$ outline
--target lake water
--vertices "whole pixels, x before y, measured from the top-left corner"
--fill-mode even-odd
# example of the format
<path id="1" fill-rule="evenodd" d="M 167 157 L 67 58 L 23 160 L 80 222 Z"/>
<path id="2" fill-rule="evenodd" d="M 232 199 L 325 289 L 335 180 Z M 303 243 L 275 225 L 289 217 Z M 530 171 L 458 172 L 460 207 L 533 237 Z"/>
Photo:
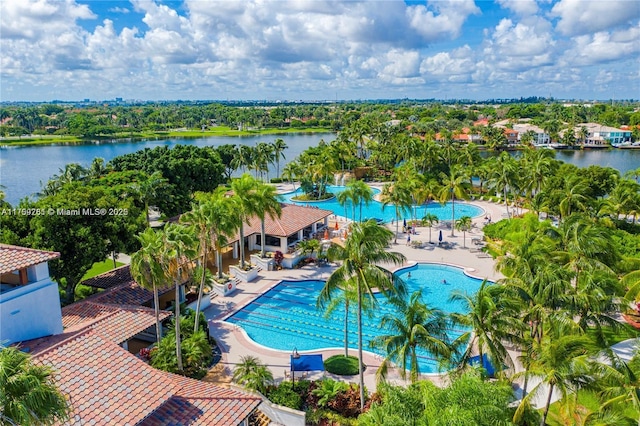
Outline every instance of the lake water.
<path id="1" fill-rule="evenodd" d="M 293 160 L 308 147 L 317 145 L 321 138 L 328 142 L 336 138 L 334 133 L 318 133 L 316 134 L 292 134 L 237 137 L 216 137 L 192 139 L 177 138 L 127 142 L 106 142 L 77 145 L 45 145 L 14 147 L 0 149 L 0 184 L 4 186 L 7 201 L 14 205 L 23 197 L 32 196 L 41 190 L 41 183 L 45 183 L 55 174 L 67 164 L 75 162 L 87 167 L 95 157 L 101 157 L 108 161 L 117 156 L 156 146 L 174 146 L 178 144 L 189 144 L 197 146 L 218 146 L 226 144 L 243 144 L 254 146 L 260 142 L 272 142 L 277 138 L 282 138 L 289 147 L 284 153 L 286 159 L 280 163 L 281 169 L 289 161 Z M 622 173 L 640 167 L 640 150 L 613 150 L 558 151 L 556 158 L 583 167 L 594 164 L 616 168 Z"/>

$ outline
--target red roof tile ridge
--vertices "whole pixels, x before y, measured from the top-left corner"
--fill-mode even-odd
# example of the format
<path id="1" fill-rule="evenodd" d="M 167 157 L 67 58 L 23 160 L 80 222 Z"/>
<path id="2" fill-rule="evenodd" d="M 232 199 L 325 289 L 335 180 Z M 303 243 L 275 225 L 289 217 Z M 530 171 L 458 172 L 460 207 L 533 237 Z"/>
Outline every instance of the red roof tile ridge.
<path id="1" fill-rule="evenodd" d="M 37 249 L 26 247 L 1 243 L 0 244 L 0 249 L 7 249 L 18 250 L 34 252 L 40 253 L 55 254 L 60 257 L 60 253 L 52 251 L 46 250 Z"/>

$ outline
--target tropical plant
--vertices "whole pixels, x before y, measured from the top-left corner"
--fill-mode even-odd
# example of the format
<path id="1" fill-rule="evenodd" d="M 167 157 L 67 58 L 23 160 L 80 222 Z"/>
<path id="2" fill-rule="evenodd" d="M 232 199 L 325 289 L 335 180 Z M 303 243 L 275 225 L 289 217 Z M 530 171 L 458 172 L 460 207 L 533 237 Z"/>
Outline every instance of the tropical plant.
<path id="1" fill-rule="evenodd" d="M 275 187 L 271 185 L 257 182 L 255 190 L 255 215 L 260 219 L 261 225 L 261 251 L 260 256 L 265 258 L 265 242 L 266 238 L 265 221 L 267 214 L 272 220 L 281 216 L 282 207 Z"/>
<path id="2" fill-rule="evenodd" d="M 394 243 L 397 244 L 397 239 L 399 231 L 399 223 L 401 219 L 402 213 L 406 213 L 410 211 L 412 200 L 409 188 L 402 186 L 397 184 L 385 184 L 382 191 L 380 198 L 383 204 L 383 208 L 390 204 L 394 206 L 396 221 L 396 231 L 394 237 Z"/>
<path id="3" fill-rule="evenodd" d="M 370 345 L 385 350 L 387 354 L 377 373 L 379 378 L 384 379 L 392 362 L 398 366 L 402 379 L 406 378 L 406 373 L 409 369 L 411 383 L 415 383 L 420 375 L 420 371 L 417 351 L 422 348 L 438 359 L 447 361 L 451 356 L 452 352 L 447 333 L 449 327 L 447 319 L 443 312 L 437 309 L 429 308 L 422 300 L 422 294 L 419 290 L 410 295 L 409 301 L 402 297 L 391 297 L 390 302 L 398 311 L 394 314 L 387 314 L 382 318 L 380 326 L 382 330 L 388 330 L 390 334 L 385 334 L 378 336 L 371 341 Z"/>
<path id="4" fill-rule="evenodd" d="M 443 185 L 439 193 L 439 198 L 441 203 L 445 203 L 446 201 L 450 200 L 452 204 L 451 236 L 454 237 L 455 207 L 455 198 L 463 199 L 467 199 L 468 195 L 468 184 L 465 180 L 465 176 L 461 169 L 457 166 L 453 166 L 448 174 L 441 173 L 440 175 Z"/>
<path id="5" fill-rule="evenodd" d="M 240 221 L 239 230 L 240 262 L 240 266 L 243 270 L 245 266 L 244 235 L 244 223 L 249 224 L 251 218 L 258 213 L 260 200 L 256 192 L 257 182 L 250 174 L 243 174 L 240 178 L 233 180 L 231 185 L 236 211 L 236 215 Z"/>
<path id="6" fill-rule="evenodd" d="M 429 243 L 433 242 L 432 241 L 432 227 L 439 222 L 439 220 L 438 216 L 430 213 L 428 213 L 423 216 L 422 221 L 423 226 L 426 226 L 425 225 L 429 227 Z"/>
<path id="7" fill-rule="evenodd" d="M 271 372 L 257 357 L 251 356 L 242 356 L 239 362 L 234 369 L 232 380 L 250 390 L 266 393 L 266 387 L 273 382 L 273 376 Z"/>
<path id="8" fill-rule="evenodd" d="M 282 138 L 277 138 L 272 144 L 273 151 L 275 159 L 277 171 L 276 177 L 280 177 L 280 159 L 286 159 L 286 158 L 283 152 L 289 147 L 287 145 Z"/>
<path id="9" fill-rule="evenodd" d="M 148 227 L 144 232 L 140 233 L 137 237 L 141 244 L 141 248 L 131 256 L 130 270 L 133 278 L 142 288 L 151 289 L 153 292 L 154 307 L 156 323 L 156 336 L 157 342 L 159 345 L 162 337 L 162 329 L 159 318 L 159 302 L 158 287 L 166 285 L 168 281 L 163 262 L 164 262 L 162 234 Z"/>
<path id="10" fill-rule="evenodd" d="M 16 347 L 0 347 L 0 424 L 7 425 L 47 425 L 58 424 L 69 420 L 70 406 L 65 396 L 56 386 L 54 379 L 55 372 L 48 366 L 35 364 L 29 355 Z"/>
<path id="11" fill-rule="evenodd" d="M 358 301 L 358 346 L 360 397 L 361 408 L 364 408 L 364 381 L 362 357 L 362 323 L 363 297 L 367 296 L 376 304 L 372 289 L 377 288 L 382 294 L 387 295 L 402 292 L 403 288 L 401 281 L 379 265 L 383 263 L 401 264 L 405 259 L 403 255 L 399 253 L 387 251 L 387 246 L 392 237 L 392 232 L 376 224 L 373 220 L 361 223 L 353 223 L 351 231 L 343 246 L 333 244 L 329 250 L 329 258 L 342 261 L 341 265 L 332 273 L 322 289 L 318 298 L 318 303 L 322 306 L 331 300 L 336 291 L 340 291 L 345 282 L 353 282 L 356 289 Z"/>
<path id="12" fill-rule="evenodd" d="M 183 367 L 181 345 L 180 316 L 180 287 L 189 278 L 192 267 L 191 261 L 196 255 L 196 250 L 197 242 L 193 237 L 193 231 L 186 226 L 175 224 L 169 224 L 164 227 L 162 235 L 164 250 L 163 263 L 167 275 L 173 283 L 175 290 L 174 306 L 175 310 L 174 316 L 177 365 L 178 371 L 183 372 Z"/>
<path id="13" fill-rule="evenodd" d="M 455 228 L 458 230 L 463 232 L 463 247 L 466 248 L 466 232 L 470 230 L 472 226 L 472 221 L 471 217 L 467 216 L 462 216 L 461 218 L 455 221 Z"/>

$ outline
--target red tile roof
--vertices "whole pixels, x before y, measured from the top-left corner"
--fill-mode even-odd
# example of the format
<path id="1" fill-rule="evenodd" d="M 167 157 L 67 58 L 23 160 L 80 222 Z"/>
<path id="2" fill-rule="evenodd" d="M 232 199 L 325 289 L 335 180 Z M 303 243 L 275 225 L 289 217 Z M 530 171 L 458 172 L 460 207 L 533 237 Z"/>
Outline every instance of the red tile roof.
<path id="1" fill-rule="evenodd" d="M 100 304 L 89 301 L 82 301 L 67 306 L 62 309 L 63 328 L 67 331 L 79 330 L 89 328 L 94 329 L 107 339 L 117 344 L 121 344 L 155 324 L 155 309 L 138 306 Z M 160 311 L 160 321 L 172 316 L 170 312 Z"/>
<path id="2" fill-rule="evenodd" d="M 0 244 L 0 274 L 7 273 L 32 266 L 45 262 L 56 259 L 60 257 L 60 253 L 56 252 L 52 252 L 22 247 L 4 244 Z"/>
<path id="3" fill-rule="evenodd" d="M 117 425 L 135 424 L 147 417 L 158 407 L 167 401 L 179 391 L 179 386 L 167 378 L 165 374 L 149 366 L 117 345 L 108 341 L 91 329 L 81 333 L 71 334 L 70 338 L 34 353 L 34 360 L 50 366 L 55 370 L 55 380 L 61 391 L 68 395 L 72 406 L 71 423 Z"/>
<path id="4" fill-rule="evenodd" d="M 181 389 L 176 395 L 156 410 L 147 418 L 139 426 L 182 425 L 186 424 L 193 425 L 217 425 L 222 426 L 237 425 L 256 409 L 261 402 L 260 398 L 241 392 L 219 387 L 205 382 L 197 381 L 177 375 L 166 373 Z"/>
<path id="5" fill-rule="evenodd" d="M 73 332 L 42 339 L 32 350 L 35 361 L 52 367 L 56 371 L 55 380 L 61 391 L 68 395 L 72 406 L 71 424 L 100 424 L 189 425 L 203 424 L 212 425 L 237 425 L 262 403 L 260 398 L 240 392 L 222 388 L 211 384 L 156 370 L 118 346 L 104 338 L 94 330 L 86 330 L 82 332 Z"/>
<path id="6" fill-rule="evenodd" d="M 127 305 L 147 305 L 153 300 L 153 292 L 139 286 L 136 281 L 132 278 L 129 265 L 126 265 L 84 281 L 83 284 L 91 287 L 105 289 L 105 291 L 92 296 L 87 299 L 97 303 Z M 166 286 L 158 289 L 160 296 L 175 288 L 172 286 Z"/>
<path id="7" fill-rule="evenodd" d="M 335 214 L 331 211 L 317 208 L 282 203 L 282 208 L 281 217 L 272 219 L 267 215 L 265 218 L 265 230 L 267 235 L 285 237 L 293 234 L 329 216 Z M 246 226 L 245 235 L 249 235 L 261 232 L 261 223 L 259 218 L 253 217 L 250 222 L 250 225 Z"/>

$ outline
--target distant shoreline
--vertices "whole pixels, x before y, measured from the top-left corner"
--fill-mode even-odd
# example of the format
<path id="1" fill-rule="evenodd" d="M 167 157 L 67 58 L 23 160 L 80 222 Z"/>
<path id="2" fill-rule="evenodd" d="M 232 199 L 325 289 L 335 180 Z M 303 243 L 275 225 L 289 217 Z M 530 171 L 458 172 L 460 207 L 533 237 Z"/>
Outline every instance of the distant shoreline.
<path id="1" fill-rule="evenodd" d="M 319 127 L 307 128 L 302 128 L 247 130 L 242 131 L 220 126 L 207 131 L 193 130 L 179 130 L 131 133 L 126 134 L 122 133 L 111 136 L 99 136 L 91 138 L 83 138 L 75 136 L 57 135 L 32 135 L 20 138 L 18 137 L 0 138 L 0 148 L 16 146 L 53 145 L 80 145 L 98 142 L 108 142 L 145 141 L 151 139 L 185 138 L 234 137 L 286 134 L 323 133 L 330 133 L 334 130 Z"/>

